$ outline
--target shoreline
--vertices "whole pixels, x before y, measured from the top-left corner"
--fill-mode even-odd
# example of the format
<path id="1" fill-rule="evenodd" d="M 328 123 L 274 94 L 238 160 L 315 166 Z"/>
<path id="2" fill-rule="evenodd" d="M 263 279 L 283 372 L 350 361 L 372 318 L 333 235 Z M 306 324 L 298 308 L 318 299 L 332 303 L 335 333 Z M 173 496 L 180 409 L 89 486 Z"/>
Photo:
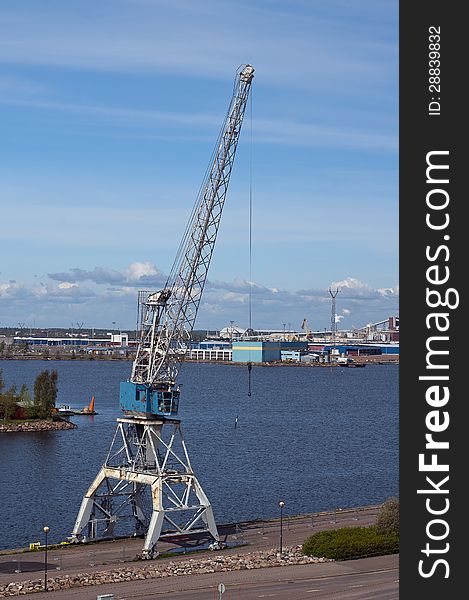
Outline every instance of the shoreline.
<path id="1" fill-rule="evenodd" d="M 382 503 L 369 504 L 322 510 L 311 512 L 282 515 L 287 532 L 297 524 L 302 526 L 307 531 L 317 529 L 334 529 L 343 522 L 358 526 L 364 522 L 368 524 L 374 521 Z M 225 522 L 216 524 L 221 536 L 236 539 L 241 536 L 241 532 L 260 531 L 264 539 L 268 540 L 268 532 L 279 526 L 280 518 L 274 515 L 273 517 L 259 517 L 252 519 Z M 134 546 L 141 548 L 143 536 L 126 535 L 114 537 L 110 537 L 84 543 L 80 542 L 73 543 L 66 541 L 47 544 L 50 550 L 58 551 L 77 550 L 89 547 L 103 547 L 106 554 L 106 548 L 128 544 L 129 549 Z M 0 549 L 0 558 L 14 554 L 29 554 L 33 555 L 44 550 L 44 545 L 32 548 L 19 546 Z M 157 543 L 163 547 L 161 553 L 166 557 L 170 549 L 174 550 L 179 544 L 173 541 L 168 541 L 163 538 Z M 208 551 L 203 545 L 191 551 L 189 546 L 185 547 L 184 554 L 193 552 L 198 553 Z M 250 537 L 257 544 L 256 536 L 254 532 Z M 223 550 L 234 549 L 236 545 L 227 547 Z M 180 556 L 180 552 L 175 552 L 171 556 Z M 162 560 L 161 556 L 152 560 Z M 121 553 L 116 550 L 116 557 Z"/>
<path id="2" fill-rule="evenodd" d="M 59 431 L 78 428 L 78 425 L 70 421 L 62 420 L 51 420 L 42 419 L 38 420 L 32 420 L 18 421 L 6 423 L 0 423 L 0 433 L 36 432 L 49 431 Z"/>
<path id="3" fill-rule="evenodd" d="M 64 361 L 89 362 L 98 362 L 103 363 L 120 361 L 132 363 L 134 359 L 126 357 L 95 358 L 83 357 L 67 357 L 63 356 L 58 358 L 22 355 L 24 356 L 20 356 L 0 357 L 0 361 L 5 360 L 33 360 L 57 362 Z M 340 364 L 304 362 L 283 361 L 262 362 L 251 362 L 252 366 L 259 367 L 332 367 L 338 367 L 347 368 Z M 376 355 L 360 357 L 354 357 L 353 362 L 356 364 L 399 364 L 399 355 L 389 355 Z M 247 366 L 249 362 L 239 362 L 215 360 L 201 360 L 185 359 L 183 363 L 198 364 L 213 364 L 235 366 Z"/>

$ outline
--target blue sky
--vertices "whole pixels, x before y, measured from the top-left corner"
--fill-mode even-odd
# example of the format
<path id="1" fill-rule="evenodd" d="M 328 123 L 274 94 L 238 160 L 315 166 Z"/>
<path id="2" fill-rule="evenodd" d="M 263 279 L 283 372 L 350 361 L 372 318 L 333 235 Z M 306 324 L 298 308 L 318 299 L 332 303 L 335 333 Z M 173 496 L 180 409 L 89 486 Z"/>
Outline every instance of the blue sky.
<path id="1" fill-rule="evenodd" d="M 21 0 L 3 0 L 0 9 L 0 197 L 1 201 L 0 326 L 63 326 L 84 323 L 84 327 L 135 327 L 137 289 L 159 289 L 170 269 L 229 102 L 235 73 L 240 64 L 251 63 L 256 69 L 253 85 L 252 148 L 250 142 L 251 115 L 246 114 L 223 217 L 196 328 L 221 328 L 231 321 L 247 326 L 249 289 L 252 293 L 253 327 L 299 329 L 304 317 L 312 330 L 330 325 L 330 284 L 342 287 L 336 303 L 342 329 L 378 321 L 398 312 L 398 2 L 382 0 L 205 1 L 175 0 Z M 252 280 L 249 284 L 249 169 L 251 150 L 253 189 L 253 247 Z"/>

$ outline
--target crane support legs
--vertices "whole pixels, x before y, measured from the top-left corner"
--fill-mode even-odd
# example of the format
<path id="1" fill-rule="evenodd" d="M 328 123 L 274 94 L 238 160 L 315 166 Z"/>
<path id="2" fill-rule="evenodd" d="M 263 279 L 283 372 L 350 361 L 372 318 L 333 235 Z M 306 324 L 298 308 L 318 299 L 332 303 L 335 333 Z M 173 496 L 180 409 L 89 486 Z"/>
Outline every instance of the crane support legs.
<path id="1" fill-rule="evenodd" d="M 118 535 L 145 535 L 142 557 L 150 558 L 155 555 L 157 542 L 160 538 L 207 533 L 215 540 L 211 547 L 220 547 L 220 541 L 211 505 L 192 469 L 182 434 L 180 422 L 176 420 L 156 421 L 134 418 L 118 418 L 118 425 L 105 462 L 83 498 L 71 537 L 76 542 L 112 538 Z"/>

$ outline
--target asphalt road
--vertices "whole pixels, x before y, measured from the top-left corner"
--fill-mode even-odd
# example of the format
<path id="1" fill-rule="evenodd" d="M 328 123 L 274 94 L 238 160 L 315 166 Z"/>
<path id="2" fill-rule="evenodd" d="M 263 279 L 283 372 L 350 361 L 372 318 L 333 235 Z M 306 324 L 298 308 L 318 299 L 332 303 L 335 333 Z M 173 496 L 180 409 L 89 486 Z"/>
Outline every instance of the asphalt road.
<path id="1" fill-rule="evenodd" d="M 34 594 L 34 600 L 96 600 L 98 594 L 114 594 L 114 600 L 148 600 L 162 598 L 170 600 L 219 600 L 218 585 L 222 582 L 226 588 L 221 600 L 251 600 L 263 598 L 271 598 L 275 600 L 310 600 L 314 599 L 345 600 L 397 600 L 399 596 L 398 585 L 398 555 L 352 561 L 269 568 L 244 571 L 176 577 L 159 580 L 148 580 L 98 586 L 53 592 Z"/>
<path id="2" fill-rule="evenodd" d="M 34 594 L 34 600 L 46 598 L 50 600 L 95 600 L 99 594 L 114 593 L 114 600 L 164 598 L 182 600 L 219 600 L 217 585 L 224 582 L 226 589 L 220 600 L 246 600 L 262 598 L 297 600 L 319 598 L 347 600 L 376 598 L 382 600 L 398 599 L 398 555 L 349 561 L 278 567 L 210 574 L 193 575 L 136 581 Z M 128 539 L 89 545 L 76 545 L 48 550 L 48 567 L 49 577 L 87 572 L 111 570 L 135 559 L 142 546 L 142 539 Z M 345 526 L 364 526 L 374 522 L 377 507 L 366 507 L 361 509 L 336 511 L 283 519 L 283 546 L 301 544 L 312 532 Z M 278 547 L 280 528 L 279 520 L 220 526 L 219 530 L 229 547 L 221 552 L 237 554 Z M 44 551 L 30 553 L 11 552 L 0 554 L 0 584 L 30 579 L 42 579 L 44 571 Z M 183 559 L 191 554 L 190 540 L 179 547 L 166 543 L 159 544 L 159 551 L 177 550 Z M 178 560 L 174 557 L 158 559 L 159 563 Z"/>

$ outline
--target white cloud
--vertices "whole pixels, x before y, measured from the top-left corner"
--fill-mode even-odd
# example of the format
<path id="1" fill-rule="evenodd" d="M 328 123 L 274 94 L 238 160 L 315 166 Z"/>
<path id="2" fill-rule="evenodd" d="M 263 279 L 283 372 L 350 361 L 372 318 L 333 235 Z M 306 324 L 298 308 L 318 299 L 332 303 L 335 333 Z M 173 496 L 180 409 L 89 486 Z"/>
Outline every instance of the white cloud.
<path id="1" fill-rule="evenodd" d="M 21 293 L 22 288 L 19 284 L 10 282 L 0 283 L 0 299 L 3 298 L 14 297 L 17 293 Z"/>
<path id="2" fill-rule="evenodd" d="M 87 270 L 78 268 L 72 268 L 65 272 L 49 273 L 48 277 L 53 280 L 62 282 L 58 287 L 64 287 L 66 282 L 71 286 L 77 282 L 90 281 L 98 285 L 127 286 L 132 286 L 147 285 L 159 286 L 163 285 L 166 280 L 166 276 L 156 268 L 154 264 L 148 261 L 142 262 L 136 261 L 132 263 L 122 272 L 105 267 L 95 267 L 91 270 Z"/>
<path id="3" fill-rule="evenodd" d="M 138 261 L 130 264 L 124 272 L 125 280 L 133 282 L 139 282 L 143 277 L 147 278 L 155 276 L 162 274 L 156 269 L 155 265 L 147 261 L 145 262 L 138 262 Z"/>
<path id="4" fill-rule="evenodd" d="M 67 282 L 63 282 L 57 285 L 59 286 L 56 286 L 60 289 L 67 289 L 76 288 L 78 287 L 77 284 Z"/>
<path id="5" fill-rule="evenodd" d="M 384 296 L 387 296 L 399 294 L 399 290 L 397 285 L 392 287 L 384 288 L 380 288 L 376 291 Z"/>
<path id="6" fill-rule="evenodd" d="M 373 288 L 368 284 L 352 277 L 350 277 L 340 281 L 332 282 L 331 287 L 340 289 L 337 299 L 356 299 L 360 298 L 365 299 L 390 298 L 391 300 L 399 297 L 399 289 L 398 285 L 382 288 Z"/>
<path id="7" fill-rule="evenodd" d="M 137 262 L 131 264 L 121 272 L 103 267 L 96 267 L 92 270 L 72 269 L 62 274 L 52 274 L 53 279 L 30 286 L 18 283 L 0 282 L 0 306 L 5 317 L 16 323 L 18 319 L 14 314 L 25 314 L 22 320 L 26 321 L 27 315 L 33 315 L 36 322 L 48 326 L 68 326 L 70 318 L 103 326 L 109 325 L 109 315 L 116 315 L 111 320 L 119 322 L 121 327 L 134 327 L 135 309 L 137 297 L 135 288 L 158 289 L 167 279 L 152 262 Z M 196 326 L 202 328 L 220 328 L 233 319 L 241 325 L 248 326 L 248 308 L 251 304 L 254 327 L 274 328 L 284 323 L 289 324 L 289 328 L 299 329 L 304 318 L 308 318 L 310 330 L 320 329 L 330 324 L 330 298 L 327 289 L 316 289 L 293 291 L 265 286 L 257 282 L 250 283 L 239 277 L 230 282 L 207 282 Z M 338 321 L 345 327 L 353 326 L 349 319 L 353 312 L 355 324 L 362 325 L 368 322 L 376 322 L 398 312 L 398 286 L 391 286 L 378 290 L 352 276 L 336 283 L 343 284 L 337 299 Z M 346 299 L 350 307 L 342 308 L 339 303 Z M 393 290 L 393 293 L 381 293 L 382 289 Z M 85 286 L 86 281 L 90 282 L 94 287 Z M 149 282 L 161 285 L 150 286 Z"/>
<path id="8" fill-rule="evenodd" d="M 222 300 L 227 302 L 231 302 L 244 304 L 248 302 L 249 298 L 250 297 L 246 294 L 237 293 L 233 292 L 228 292 L 222 296 Z"/>
<path id="9" fill-rule="evenodd" d="M 368 290 L 372 289 L 368 285 L 362 282 L 355 278 L 350 277 L 343 280 L 334 282 L 331 284 L 332 288 L 343 290 L 344 288 L 348 289 L 359 290 Z"/>

